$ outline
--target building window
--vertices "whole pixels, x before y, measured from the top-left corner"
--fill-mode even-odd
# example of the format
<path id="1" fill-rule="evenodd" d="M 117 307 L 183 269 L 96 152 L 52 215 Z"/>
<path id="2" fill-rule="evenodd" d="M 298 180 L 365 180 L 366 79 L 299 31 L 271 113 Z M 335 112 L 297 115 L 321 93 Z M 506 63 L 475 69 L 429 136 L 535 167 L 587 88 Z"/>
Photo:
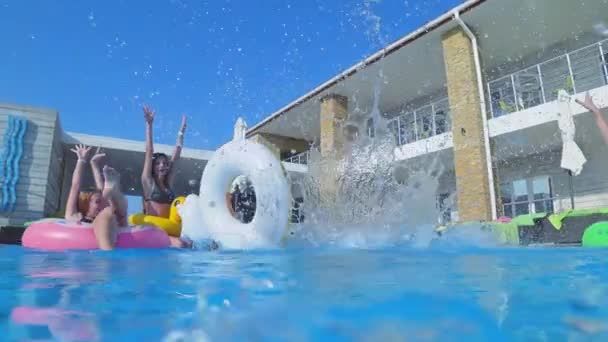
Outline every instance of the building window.
<path id="1" fill-rule="evenodd" d="M 439 211 L 438 223 L 441 225 L 445 225 L 451 221 L 452 212 L 452 208 L 450 194 L 446 193 L 437 195 L 437 207 Z"/>
<path id="2" fill-rule="evenodd" d="M 442 134 L 447 132 L 451 130 L 451 126 L 449 112 L 449 101 L 446 99 L 437 102 L 433 104 L 434 111 L 435 129 L 435 134 Z"/>
<path id="3" fill-rule="evenodd" d="M 416 125 L 415 116 L 413 112 L 412 112 L 405 115 L 401 118 L 400 123 L 399 131 L 401 139 L 400 144 L 406 144 L 414 142 L 417 140 L 416 135 Z"/>
<path id="4" fill-rule="evenodd" d="M 433 135 L 433 112 L 431 106 L 426 106 L 415 111 L 416 116 L 417 126 L 416 128 L 417 132 L 417 139 L 415 140 L 420 140 L 428 138 Z"/>
<path id="5" fill-rule="evenodd" d="M 373 118 L 369 118 L 366 123 L 366 129 L 368 137 L 373 138 L 375 137 L 375 129 L 374 122 Z"/>
<path id="6" fill-rule="evenodd" d="M 299 197 L 294 199 L 293 200 L 292 204 L 290 222 L 293 223 L 303 223 L 304 221 L 304 216 L 302 212 L 300 211 L 304 201 L 303 198 Z"/>
<path id="7" fill-rule="evenodd" d="M 532 178 L 516 180 L 512 182 L 501 185 L 501 197 L 505 216 L 514 217 L 521 215 L 535 213 L 553 213 L 554 209 L 553 205 L 554 197 L 551 180 L 550 176 L 541 176 Z"/>
<path id="8" fill-rule="evenodd" d="M 541 81 L 536 67 L 534 67 L 518 72 L 514 77 L 515 83 L 515 87 L 517 91 L 517 99 L 520 109 L 530 108 L 542 104 L 543 100 L 541 86 Z"/>
<path id="9" fill-rule="evenodd" d="M 447 117 L 446 113 L 442 110 L 440 110 L 435 113 L 435 118 L 436 134 L 440 134 L 444 133 L 448 131 L 448 126 Z"/>
<path id="10" fill-rule="evenodd" d="M 490 98 L 491 106 L 493 117 L 497 117 L 518 111 L 517 110 L 514 91 L 510 76 L 494 81 L 489 84 Z"/>

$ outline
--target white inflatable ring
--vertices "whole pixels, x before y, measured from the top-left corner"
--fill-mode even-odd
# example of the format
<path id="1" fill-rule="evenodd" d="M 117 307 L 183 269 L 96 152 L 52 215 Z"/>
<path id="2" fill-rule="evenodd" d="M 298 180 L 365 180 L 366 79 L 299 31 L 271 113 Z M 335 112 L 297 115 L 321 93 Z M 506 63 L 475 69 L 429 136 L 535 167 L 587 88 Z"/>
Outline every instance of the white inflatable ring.
<path id="1" fill-rule="evenodd" d="M 290 212 L 291 198 L 286 174 L 280 161 L 264 145 L 247 140 L 236 140 L 228 143 L 217 150 L 205 167 L 200 186 L 200 195 L 199 202 L 203 223 L 206 229 L 224 248 L 233 249 L 266 248 L 280 245 L 287 229 Z M 239 176 L 246 176 L 252 183 L 256 198 L 256 210 L 253 220 L 248 223 L 244 223 L 233 217 L 228 208 L 226 201 L 226 195 L 229 191 L 233 181 Z"/>

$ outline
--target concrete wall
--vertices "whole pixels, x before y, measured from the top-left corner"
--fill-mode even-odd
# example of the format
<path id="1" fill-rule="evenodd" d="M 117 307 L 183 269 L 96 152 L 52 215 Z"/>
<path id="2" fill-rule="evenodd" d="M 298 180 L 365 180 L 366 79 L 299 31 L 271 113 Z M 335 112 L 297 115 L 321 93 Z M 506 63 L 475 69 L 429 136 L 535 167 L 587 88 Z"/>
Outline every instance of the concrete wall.
<path id="1" fill-rule="evenodd" d="M 49 161 L 49 167 L 47 189 L 45 200 L 45 213 L 50 214 L 57 214 L 60 212 L 63 189 L 65 158 L 65 152 L 62 140 L 63 131 L 58 119 L 54 130 L 54 134 Z"/>
<path id="2" fill-rule="evenodd" d="M 299 139 L 270 134 L 262 133 L 254 134 L 250 139 L 256 142 L 261 143 L 270 148 L 272 152 L 276 154 L 283 159 L 289 155 L 294 155 L 309 150 L 310 144 L 308 141 Z"/>
<path id="3" fill-rule="evenodd" d="M 24 137 L 24 150 L 20 165 L 20 176 L 16 188 L 16 205 L 14 211 L 7 213 L 0 213 L 0 226 L 7 225 L 20 225 L 29 220 L 43 217 L 52 214 L 57 207 L 57 193 L 60 188 L 61 179 L 57 176 L 60 172 L 58 164 L 61 160 L 62 152 L 58 149 L 59 143 L 56 138 L 60 131 L 57 112 L 52 110 L 5 104 L 0 104 L 0 130 L 3 140 L 8 121 L 8 115 L 25 117 L 28 121 L 27 131 Z"/>
<path id="4" fill-rule="evenodd" d="M 536 51 L 535 53 L 523 57 L 515 56 L 514 55 L 513 62 L 490 68 L 486 68 L 484 71 L 484 76 L 486 81 L 494 80 L 508 74 L 513 73 L 528 67 L 548 60 L 564 54 L 584 47 L 590 45 L 599 41 L 598 36 L 590 33 L 588 33 L 581 36 L 576 40 L 569 40 L 561 41 L 544 49 Z"/>
<path id="5" fill-rule="evenodd" d="M 561 155 L 561 150 L 537 154 L 524 158 L 517 158 L 499 163 L 499 173 L 501 182 L 505 183 L 520 179 L 541 176 L 550 176 L 552 180 L 553 191 L 558 198 L 554 203 L 554 209 L 558 212 L 563 210 L 570 209 L 570 185 L 568 172 L 560 167 Z M 588 160 L 581 174 L 573 177 L 573 181 L 576 209 L 583 209 L 603 207 L 608 207 L 608 176 L 606 172 L 608 165 L 608 149 L 605 144 L 601 143 L 594 146 L 590 145 L 580 146 Z"/>
<path id="6" fill-rule="evenodd" d="M 408 113 L 421 107 L 426 106 L 434 102 L 442 100 L 448 97 L 447 88 L 441 88 L 441 89 L 425 91 L 425 95 L 410 99 L 408 99 L 402 104 L 383 113 L 385 118 L 394 118 L 401 115 Z"/>

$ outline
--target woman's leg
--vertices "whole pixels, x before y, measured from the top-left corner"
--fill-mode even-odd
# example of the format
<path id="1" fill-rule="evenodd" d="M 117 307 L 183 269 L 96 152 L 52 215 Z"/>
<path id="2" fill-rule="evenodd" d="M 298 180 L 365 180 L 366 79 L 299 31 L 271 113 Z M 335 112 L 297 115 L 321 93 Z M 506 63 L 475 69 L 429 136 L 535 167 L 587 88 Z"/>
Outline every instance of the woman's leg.
<path id="1" fill-rule="evenodd" d="M 102 195 L 109 203 L 114 212 L 117 222 L 120 227 L 125 227 L 128 225 L 127 214 L 127 201 L 120 189 L 120 174 L 113 168 L 106 166 L 103 169 L 103 173 L 105 181 Z"/>
<path id="2" fill-rule="evenodd" d="M 120 190 L 120 174 L 111 167 L 106 166 L 102 169 L 105 181 L 102 196 L 109 202 L 109 207 L 107 207 L 98 214 L 93 223 L 94 232 L 100 249 L 107 250 L 112 250 L 115 245 L 119 227 L 127 226 L 127 202 Z"/>
<path id="3" fill-rule="evenodd" d="M 111 207 L 107 207 L 99 213 L 95 219 L 92 224 L 94 231 L 94 233 L 100 249 L 105 250 L 113 250 L 116 240 L 118 226 L 114 212 Z"/>

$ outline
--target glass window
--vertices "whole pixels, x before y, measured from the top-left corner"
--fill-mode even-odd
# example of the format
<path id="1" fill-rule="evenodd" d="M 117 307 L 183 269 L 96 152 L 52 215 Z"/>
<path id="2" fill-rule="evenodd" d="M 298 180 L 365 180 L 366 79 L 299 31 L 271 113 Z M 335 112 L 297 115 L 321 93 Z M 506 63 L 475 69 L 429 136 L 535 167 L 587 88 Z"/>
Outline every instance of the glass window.
<path id="1" fill-rule="evenodd" d="M 574 93 L 573 83 L 574 81 L 570 75 L 566 56 L 561 56 L 559 57 L 540 64 L 541 73 L 543 78 L 543 83 L 545 91 L 545 97 L 547 101 L 553 101 L 557 99 L 559 90 L 564 89 L 570 94 Z"/>
<path id="2" fill-rule="evenodd" d="M 503 205 L 503 211 L 505 216 L 510 217 L 515 217 L 515 215 L 513 215 L 513 208 L 512 204 L 505 204 L 507 205 Z"/>
<path id="3" fill-rule="evenodd" d="M 402 145 L 399 135 L 399 118 L 395 118 L 388 123 L 388 127 L 390 131 L 393 135 L 395 139 L 395 144 L 398 146 Z"/>
<path id="4" fill-rule="evenodd" d="M 447 132 L 451 130 L 451 126 L 449 114 L 449 100 L 443 100 L 434 104 L 435 116 L 435 134 L 441 134 Z"/>
<path id="5" fill-rule="evenodd" d="M 400 124 L 401 143 L 404 144 L 411 143 L 416 141 L 416 125 L 415 118 L 413 113 L 408 113 L 400 118 Z"/>
<path id="6" fill-rule="evenodd" d="M 418 133 L 418 140 L 419 140 L 431 137 L 433 134 L 433 112 L 431 106 L 427 106 L 416 110 L 417 131 Z"/>
<path id="7" fill-rule="evenodd" d="M 295 223 L 303 223 L 304 221 L 304 216 L 302 212 L 301 213 L 301 209 L 303 202 L 303 198 L 295 198 L 292 203 L 290 222 Z"/>
<path id="8" fill-rule="evenodd" d="M 543 102 L 540 79 L 537 66 L 521 71 L 514 75 L 516 91 L 517 91 L 517 100 L 520 108 L 528 108 L 536 106 Z"/>
<path id="9" fill-rule="evenodd" d="M 375 129 L 374 122 L 373 118 L 369 118 L 366 123 L 366 125 L 367 133 L 370 138 L 374 138 L 375 136 Z"/>
<path id="10" fill-rule="evenodd" d="M 546 213 L 550 214 L 554 212 L 553 205 L 553 200 L 543 200 L 539 201 L 535 201 L 534 204 L 534 212 L 537 213 Z"/>
<path id="11" fill-rule="evenodd" d="M 515 211 L 515 216 L 523 215 L 525 214 L 529 214 L 530 212 L 530 206 L 528 202 L 524 202 L 522 203 L 517 203 L 514 205 Z"/>
<path id="12" fill-rule="evenodd" d="M 600 71 L 602 68 L 602 57 L 600 53 L 600 50 L 597 45 L 593 45 L 571 53 L 570 58 L 572 70 L 574 77 L 576 92 L 582 92 L 600 87 L 606 84 L 603 75 Z"/>
<path id="13" fill-rule="evenodd" d="M 493 116 L 497 117 L 517 111 L 515 96 L 511 77 L 504 77 L 504 78 L 494 81 L 489 84 L 490 92 L 490 97 Z"/>
<path id="14" fill-rule="evenodd" d="M 553 201 L 554 197 L 552 190 L 551 178 L 547 176 L 542 176 L 529 179 L 521 179 L 508 183 L 502 184 L 500 189 L 501 193 L 501 197 L 503 205 L 504 215 L 511 217 L 532 213 L 553 213 Z"/>
<path id="15" fill-rule="evenodd" d="M 502 184 L 500 188 L 501 194 L 501 199 L 503 203 L 511 203 L 513 200 L 513 187 L 512 183 L 505 183 L 507 184 Z"/>
<path id="16" fill-rule="evenodd" d="M 440 213 L 439 222 L 441 224 L 446 224 L 450 222 L 451 220 L 451 206 L 449 202 L 450 202 L 450 195 L 446 193 L 437 196 L 437 209 L 438 207 Z"/>
<path id="17" fill-rule="evenodd" d="M 448 99 L 444 99 L 434 103 L 421 107 L 411 112 L 406 112 L 393 119 L 389 122 L 388 127 L 395 136 L 397 146 L 412 143 L 418 140 L 426 139 L 435 135 L 445 133 L 450 131 L 452 125 L 450 116 L 449 103 Z M 373 137 L 375 134 L 369 127 L 370 123 L 373 127 L 373 120 L 368 122 L 368 134 Z"/>
<path id="18" fill-rule="evenodd" d="M 513 182 L 513 200 L 516 202 L 528 201 L 528 195 L 527 182 L 524 178 L 524 180 L 517 180 Z"/>
<path id="19" fill-rule="evenodd" d="M 546 177 L 537 177 L 532 180 L 532 185 L 534 197 L 535 200 L 544 199 L 548 199 L 553 197 L 552 195 L 550 178 L 545 176 Z"/>

